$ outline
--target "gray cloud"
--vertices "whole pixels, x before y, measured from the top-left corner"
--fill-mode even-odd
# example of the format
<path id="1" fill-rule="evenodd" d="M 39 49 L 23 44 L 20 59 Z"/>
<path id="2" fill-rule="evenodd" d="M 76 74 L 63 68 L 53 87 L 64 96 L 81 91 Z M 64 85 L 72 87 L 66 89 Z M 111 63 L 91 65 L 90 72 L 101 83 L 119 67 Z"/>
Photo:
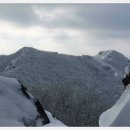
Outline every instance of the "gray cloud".
<path id="1" fill-rule="evenodd" d="M 77 4 L 42 4 L 38 5 L 32 4 L 0 4 L 0 19 L 3 19 L 12 22 L 16 23 L 19 25 L 25 25 L 29 26 L 33 24 L 36 25 L 46 26 L 49 27 L 60 28 L 60 27 L 64 28 L 69 27 L 67 28 L 84 29 L 89 29 L 118 30 L 129 30 L 130 28 L 130 4 Z M 36 10 L 42 11 L 41 12 L 41 16 L 43 13 L 43 20 L 42 18 L 41 20 L 37 14 L 36 15 Z M 48 15 L 48 21 L 44 20 L 47 16 L 44 16 L 45 13 L 52 15 L 56 15 L 53 18 Z"/>
<path id="2" fill-rule="evenodd" d="M 37 16 L 34 12 L 32 6 L 28 4 L 19 4 L 21 5 L 17 4 L 0 4 L 0 19 L 3 20 L 10 22 L 14 22 L 13 23 L 18 25 L 21 26 L 29 26 L 33 24 L 37 24 L 36 23 L 38 24 L 38 20 L 39 21 Z"/>
<path id="3" fill-rule="evenodd" d="M 63 27 L 83 29 L 90 29 L 115 30 L 129 30 L 130 28 L 130 8 L 130 4 L 77 4 L 62 4 L 54 5 L 56 4 L 51 4 L 49 5 L 37 5 L 41 11 L 52 14 L 56 15 L 56 17 L 52 18 L 47 18 L 51 20 L 46 21 L 45 22 L 43 18 L 43 25 L 45 25 L 49 27 L 55 27 L 53 28 L 59 27 Z M 64 10 L 64 12 L 62 13 L 58 13 L 58 8 L 60 12 L 61 11 Z M 69 9 L 69 13 L 68 11 Z"/>
<path id="4" fill-rule="evenodd" d="M 130 31 L 129 33 L 130 25 L 130 4 L 77 4 L 57 4 L 48 4 L 46 5 L 37 5 L 37 8 L 42 12 L 48 13 L 52 15 L 52 14 L 56 17 L 49 17 L 48 15 L 48 21 L 45 21 L 44 19 L 45 17 L 41 20 L 43 25 L 49 28 L 63 28 L 61 29 L 68 28 L 76 29 L 83 31 L 85 35 L 85 31 L 89 31 L 92 36 L 97 38 L 100 39 L 113 39 L 130 38 Z M 63 37 L 66 38 L 68 37 Z M 61 14 L 60 12 L 61 10 Z"/>
<path id="5" fill-rule="evenodd" d="M 81 7 L 81 11 L 79 8 L 78 14 L 77 14 L 80 19 L 81 17 L 81 21 L 84 21 L 84 23 L 88 24 L 90 28 L 96 29 L 100 29 L 115 30 L 129 30 L 130 28 L 130 13 L 129 15 L 130 8 L 130 4 L 98 4 L 94 5 L 89 5 Z"/>
<path id="6" fill-rule="evenodd" d="M 118 47 L 122 48 L 123 44 L 129 47 L 129 43 L 125 44 L 125 42 L 130 42 L 130 4 L 0 4 L 0 21 L 6 21 L 12 24 L 12 23 L 17 25 L 20 30 L 22 27 L 22 32 L 17 32 L 19 33 L 16 37 L 17 29 L 16 27 L 14 32 L 10 34 L 11 31 L 5 31 L 0 33 L 0 37 L 6 44 L 11 40 L 12 43 L 20 40 L 20 42 L 33 42 L 35 38 L 35 42 L 40 42 L 39 46 L 42 47 L 42 42 L 49 42 L 44 46 L 48 49 L 50 44 L 51 46 L 54 41 L 54 46 L 50 50 L 53 50 L 54 47 L 57 48 L 57 44 L 60 50 L 63 44 L 63 48 L 66 48 L 66 52 L 71 54 L 72 51 L 73 54 L 80 53 L 82 54 L 88 51 L 86 48 L 88 47 L 93 52 L 97 50 L 104 49 L 115 49 L 123 51 L 122 49 L 118 49 Z M 44 30 L 34 28 L 37 26 Z M 67 52 L 67 47 L 68 49 L 70 45 L 70 50 Z M 29 34 L 24 36 L 24 32 Z M 129 54 L 129 52 L 125 50 L 125 53 Z M 30 27 L 30 30 L 27 30 L 27 27 Z M 117 45 L 120 40 L 120 46 Z M 31 46 L 35 46 L 33 43 Z M 7 48 L 4 45 L 3 48 Z M 21 43 L 20 47 L 23 45 Z M 13 25 L 12 27 L 11 29 L 13 29 Z"/>

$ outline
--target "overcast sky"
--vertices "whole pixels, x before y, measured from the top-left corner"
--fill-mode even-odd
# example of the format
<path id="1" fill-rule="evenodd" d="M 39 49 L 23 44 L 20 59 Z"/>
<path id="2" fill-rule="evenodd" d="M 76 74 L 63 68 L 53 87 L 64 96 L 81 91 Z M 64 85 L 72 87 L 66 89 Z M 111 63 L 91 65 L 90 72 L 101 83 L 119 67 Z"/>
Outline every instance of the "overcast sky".
<path id="1" fill-rule="evenodd" d="M 52 51 L 62 53 L 76 55 L 93 55 L 97 54 L 101 50 L 117 50 L 125 55 L 130 58 L 130 4 L 58 4 L 0 4 L 0 54 L 10 54 L 25 46 L 33 47 L 42 50 Z"/>

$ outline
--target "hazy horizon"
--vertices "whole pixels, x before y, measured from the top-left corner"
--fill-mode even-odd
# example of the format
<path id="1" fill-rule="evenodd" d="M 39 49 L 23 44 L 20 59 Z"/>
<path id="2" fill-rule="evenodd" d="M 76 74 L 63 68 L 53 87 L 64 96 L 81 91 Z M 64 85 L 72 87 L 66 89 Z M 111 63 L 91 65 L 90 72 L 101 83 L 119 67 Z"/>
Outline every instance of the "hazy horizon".
<path id="1" fill-rule="evenodd" d="M 130 49 L 130 30 L 129 32 L 130 26 L 130 4 L 70 4 L 58 4 L 0 4 L 0 23 L 1 27 L 0 36 L 0 55 L 4 54 L 8 55 L 13 53 L 25 46 L 32 47 L 40 50 L 56 52 L 64 54 L 75 55 L 96 55 L 99 51 L 106 50 L 114 50 L 119 52 L 130 58 L 129 47 Z"/>

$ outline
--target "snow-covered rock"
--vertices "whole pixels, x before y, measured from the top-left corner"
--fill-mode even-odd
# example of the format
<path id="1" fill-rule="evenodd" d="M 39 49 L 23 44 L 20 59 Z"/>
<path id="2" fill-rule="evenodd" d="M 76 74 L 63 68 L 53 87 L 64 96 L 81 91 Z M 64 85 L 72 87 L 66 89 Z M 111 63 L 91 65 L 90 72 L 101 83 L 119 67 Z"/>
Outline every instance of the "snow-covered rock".
<path id="1" fill-rule="evenodd" d="M 9 78 L 0 76 L 0 126 L 43 126 L 50 123 L 58 126 L 59 123 L 60 127 L 62 125 L 64 125 L 55 119 L 51 118 L 50 117 L 51 114 L 47 112 L 47 115 L 45 112 L 42 106 L 40 106 L 40 104 L 38 100 L 31 95 L 21 83 L 17 80 L 13 78 Z M 48 117 L 49 114 L 49 119 Z"/>
<path id="2" fill-rule="evenodd" d="M 126 89 L 121 96 L 117 101 L 114 106 L 109 109 L 103 113 L 101 115 L 99 121 L 99 126 L 107 126 L 105 127 L 110 126 L 130 126 L 130 86 L 129 84 L 126 88 Z"/>

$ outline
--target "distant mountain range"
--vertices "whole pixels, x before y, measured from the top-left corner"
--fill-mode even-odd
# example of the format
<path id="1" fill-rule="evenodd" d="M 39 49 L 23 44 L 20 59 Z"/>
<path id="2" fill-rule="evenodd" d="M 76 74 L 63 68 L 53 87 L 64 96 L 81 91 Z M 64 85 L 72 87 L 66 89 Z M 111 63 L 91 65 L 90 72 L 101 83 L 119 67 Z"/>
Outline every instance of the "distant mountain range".
<path id="1" fill-rule="evenodd" d="M 122 93 L 123 89 L 123 85 L 121 81 L 123 77 L 124 73 L 124 68 L 130 64 L 130 60 L 119 52 L 113 50 L 103 51 L 99 52 L 96 56 L 90 56 L 86 55 L 80 56 L 76 56 L 60 54 L 56 52 L 52 52 L 42 51 L 32 48 L 24 47 L 17 52 L 11 55 L 0 55 L 0 75 L 17 78 L 27 87 L 29 91 L 33 93 L 33 95 L 37 96 L 41 102 L 44 106 L 46 110 L 50 111 L 56 117 L 61 121 L 67 125 L 72 126 L 97 126 L 100 114 L 112 106 Z"/>

